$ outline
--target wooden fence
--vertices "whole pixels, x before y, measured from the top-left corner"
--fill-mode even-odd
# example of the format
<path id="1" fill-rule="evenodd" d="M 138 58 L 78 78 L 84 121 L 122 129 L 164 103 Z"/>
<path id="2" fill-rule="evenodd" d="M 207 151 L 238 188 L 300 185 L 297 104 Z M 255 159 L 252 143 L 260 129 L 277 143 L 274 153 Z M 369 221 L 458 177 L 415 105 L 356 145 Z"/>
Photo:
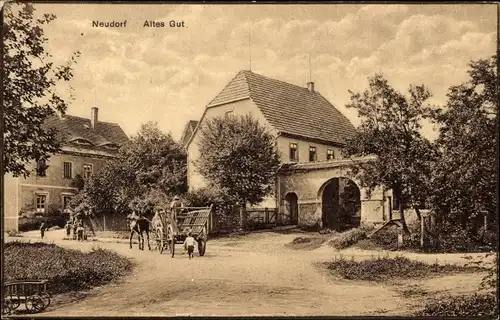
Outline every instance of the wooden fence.
<path id="1" fill-rule="evenodd" d="M 288 215 L 278 212 L 277 208 L 269 208 L 251 208 L 247 209 L 248 225 L 249 229 L 258 229 L 271 227 L 279 225 L 285 225 L 290 223 L 290 218 Z"/>

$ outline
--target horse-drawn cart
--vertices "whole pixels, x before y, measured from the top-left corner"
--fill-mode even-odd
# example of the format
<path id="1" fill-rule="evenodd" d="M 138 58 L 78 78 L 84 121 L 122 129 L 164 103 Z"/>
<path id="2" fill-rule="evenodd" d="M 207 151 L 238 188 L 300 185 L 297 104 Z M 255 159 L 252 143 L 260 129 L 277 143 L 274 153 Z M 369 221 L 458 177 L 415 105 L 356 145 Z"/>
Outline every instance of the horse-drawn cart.
<path id="1" fill-rule="evenodd" d="M 191 236 L 196 240 L 198 248 L 198 252 L 200 256 L 204 256 L 206 249 L 206 244 L 211 225 L 211 219 L 212 207 L 184 207 L 177 216 L 177 222 L 174 221 L 170 213 L 160 213 L 158 221 L 153 221 L 153 235 L 157 250 L 161 254 L 165 251 L 169 251 L 173 258 L 175 254 L 175 243 L 180 244 L 184 242 L 189 232 L 191 232 Z"/>
<path id="2" fill-rule="evenodd" d="M 27 312 L 34 313 L 40 312 L 46 309 L 51 304 L 50 296 L 47 291 L 47 280 L 20 280 L 18 281 L 10 281 L 3 284 L 3 313 L 8 314 L 19 307 L 23 302 Z"/>

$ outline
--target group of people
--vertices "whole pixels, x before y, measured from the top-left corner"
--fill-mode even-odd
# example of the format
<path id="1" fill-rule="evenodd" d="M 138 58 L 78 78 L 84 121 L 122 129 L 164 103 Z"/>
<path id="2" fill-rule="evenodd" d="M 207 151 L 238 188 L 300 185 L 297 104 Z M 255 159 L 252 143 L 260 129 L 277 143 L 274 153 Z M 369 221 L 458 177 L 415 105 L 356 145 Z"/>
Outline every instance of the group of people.
<path id="1" fill-rule="evenodd" d="M 74 219 L 72 220 L 68 220 L 65 226 L 66 234 L 66 235 L 69 239 L 71 236 L 71 231 L 73 231 L 73 239 L 75 239 L 79 241 L 83 241 L 85 238 L 85 229 L 83 223 L 81 219 Z"/>
<path id="2" fill-rule="evenodd" d="M 79 241 L 83 241 L 85 237 L 84 238 L 85 231 L 82 220 L 81 219 L 75 220 L 68 220 L 65 225 L 66 235 L 69 238 L 71 235 L 71 230 L 73 230 L 73 239 L 77 239 Z M 39 229 L 40 233 L 41 239 L 44 239 L 45 233 L 47 229 L 46 223 L 42 222 Z"/>

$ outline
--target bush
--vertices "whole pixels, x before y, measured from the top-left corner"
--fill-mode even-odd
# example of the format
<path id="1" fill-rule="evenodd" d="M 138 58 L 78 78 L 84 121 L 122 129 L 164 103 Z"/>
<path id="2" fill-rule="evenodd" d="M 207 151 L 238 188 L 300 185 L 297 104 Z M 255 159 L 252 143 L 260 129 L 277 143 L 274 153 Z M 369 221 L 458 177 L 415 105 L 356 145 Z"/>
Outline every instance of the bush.
<path id="1" fill-rule="evenodd" d="M 326 237 L 324 236 L 321 236 L 317 237 L 298 237 L 296 238 L 291 242 L 285 245 L 285 247 L 295 250 L 313 250 L 318 248 L 322 246 L 322 244 L 326 241 Z"/>
<path id="2" fill-rule="evenodd" d="M 424 309 L 416 313 L 415 316 L 434 316 L 432 317 L 455 316 L 468 318 L 485 317 L 493 319 L 498 318 L 498 302 L 494 293 L 487 293 L 477 294 L 478 293 L 465 296 L 450 296 L 443 299 L 429 301 L 425 306 Z"/>
<path id="3" fill-rule="evenodd" d="M 435 245 L 430 246 L 429 250 L 439 252 L 445 252 L 449 253 L 460 252 L 468 252 L 475 251 L 479 245 L 469 233 L 459 225 L 444 221 L 437 226 L 436 225 L 435 236 L 432 240 Z"/>
<path id="4" fill-rule="evenodd" d="M 329 244 L 333 247 L 340 250 L 340 249 L 344 249 L 349 247 L 357 243 L 361 240 L 366 238 L 367 236 L 366 231 L 362 229 L 358 228 L 355 228 L 339 234 L 339 235 L 330 241 Z"/>
<path id="5" fill-rule="evenodd" d="M 19 231 L 23 232 L 35 230 L 39 229 L 42 222 L 44 222 L 46 227 L 49 228 L 56 226 L 62 228 L 65 226 L 67 220 L 65 216 L 61 215 L 54 215 L 52 216 L 42 216 L 24 217 L 20 217 L 18 227 Z"/>
<path id="6" fill-rule="evenodd" d="M 357 280 L 382 281 L 398 278 L 402 279 L 409 278 L 422 278 L 431 275 L 443 274 L 455 272 L 462 272 L 480 269 L 476 267 L 466 267 L 448 264 L 444 265 L 440 265 L 436 263 L 430 264 L 419 261 L 414 261 L 404 257 L 399 256 L 397 257 L 379 257 L 361 261 L 347 260 L 343 257 L 335 258 L 334 261 L 327 263 L 327 268 L 346 279 Z"/>
<path id="7" fill-rule="evenodd" d="M 226 190 L 213 187 L 208 187 L 199 189 L 186 193 L 184 197 L 187 206 L 197 207 L 201 207 L 213 205 L 214 207 L 215 221 L 217 221 L 217 225 L 219 229 L 227 229 L 231 230 L 235 228 L 239 225 L 239 212 L 237 202 L 228 195 L 229 194 Z"/>
<path id="8" fill-rule="evenodd" d="M 498 243 L 498 233 L 492 230 L 487 230 L 484 234 L 482 241 L 484 245 L 485 245 L 491 248 L 491 249 L 495 249 Z"/>
<path id="9" fill-rule="evenodd" d="M 9 237 L 22 237 L 22 235 L 19 231 L 12 229 L 8 230 L 6 232 Z"/>
<path id="10" fill-rule="evenodd" d="M 28 279 L 48 279 L 48 290 L 52 293 L 60 293 L 85 289 L 108 283 L 130 271 L 133 264 L 127 259 L 111 251 L 100 249 L 95 249 L 88 253 L 65 249 L 52 244 L 40 243 L 10 242 L 4 244 L 4 273 L 6 281 Z"/>
<path id="11" fill-rule="evenodd" d="M 396 226 L 392 226 L 381 230 L 371 236 L 369 240 L 377 247 L 386 250 L 394 251 L 398 249 L 397 241 L 398 237 L 398 231 Z"/>
<path id="12" fill-rule="evenodd" d="M 444 222 L 434 230 L 434 234 L 428 233 L 426 240 L 426 251 L 435 252 L 445 252 L 447 253 L 462 252 L 485 251 L 480 247 L 482 243 L 476 240 L 465 230 L 459 226 Z M 359 247 L 365 249 L 379 249 L 393 251 L 398 250 L 397 238 L 398 236 L 398 227 L 394 226 L 389 226 L 373 235 L 367 240 L 360 243 Z M 421 237 L 420 222 L 416 221 L 408 225 L 410 232 L 410 236 L 405 236 L 402 249 L 414 251 L 422 251 L 420 240 Z M 485 243 L 494 242 L 496 235 L 489 233 L 485 235 Z M 491 248 L 490 245 L 485 248 Z"/>

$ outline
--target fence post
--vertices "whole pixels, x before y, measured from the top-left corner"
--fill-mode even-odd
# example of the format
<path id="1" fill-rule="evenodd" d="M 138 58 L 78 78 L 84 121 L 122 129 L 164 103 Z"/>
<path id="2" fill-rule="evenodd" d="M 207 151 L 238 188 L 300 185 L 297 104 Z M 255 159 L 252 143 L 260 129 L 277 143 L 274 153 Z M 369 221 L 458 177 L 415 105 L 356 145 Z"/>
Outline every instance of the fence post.
<path id="1" fill-rule="evenodd" d="M 240 204 L 239 211 L 239 219 L 240 229 L 243 230 L 244 230 L 243 221 L 243 209 L 241 205 Z"/>
<path id="2" fill-rule="evenodd" d="M 103 214 L 103 231 L 106 231 L 106 223 L 105 214 Z"/>
<path id="3" fill-rule="evenodd" d="M 404 234 L 403 229 L 402 227 L 398 227 L 398 235 L 397 233 L 398 238 L 397 240 L 398 250 L 402 248 L 404 243 Z"/>
<path id="4" fill-rule="evenodd" d="M 265 224 L 269 224 L 269 212 L 267 206 L 265 209 Z"/>

